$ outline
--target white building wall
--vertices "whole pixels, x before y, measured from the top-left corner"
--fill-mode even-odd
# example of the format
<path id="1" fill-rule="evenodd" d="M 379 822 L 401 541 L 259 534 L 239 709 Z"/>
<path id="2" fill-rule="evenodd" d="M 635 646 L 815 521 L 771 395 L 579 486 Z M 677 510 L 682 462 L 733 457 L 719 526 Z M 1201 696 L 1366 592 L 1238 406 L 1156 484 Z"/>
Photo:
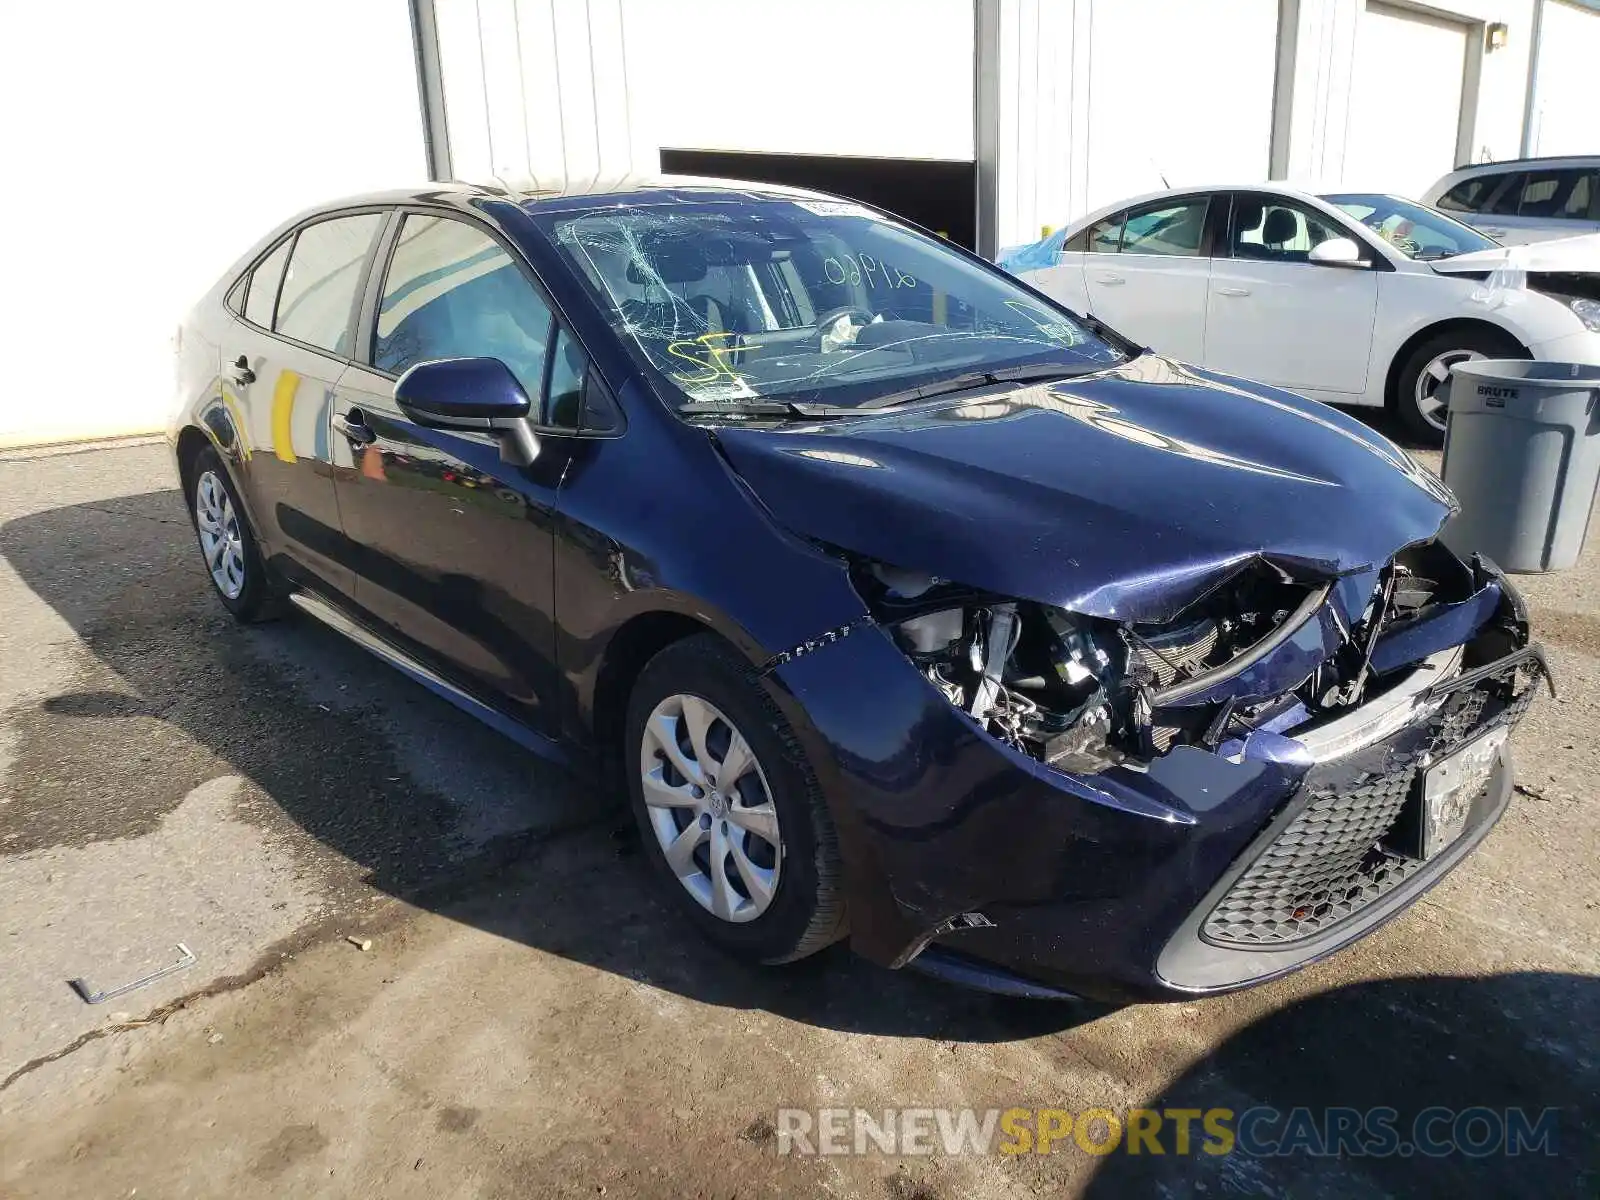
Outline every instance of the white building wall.
<path id="1" fill-rule="evenodd" d="M 1265 178 L 1269 169 L 1278 14 L 1277 0 L 1209 0 L 1205 4 L 1160 0 L 980 0 L 995 7 L 998 17 L 996 53 L 998 96 L 993 154 L 996 188 L 997 246 L 1038 239 L 1044 226 L 1058 226 L 1093 209 L 1131 195 L 1163 188 Z"/>
<path id="2" fill-rule="evenodd" d="M 1355 177 L 1362 160 L 1352 152 L 1351 139 L 1362 131 L 1351 119 L 1357 80 L 1352 77 L 1368 15 L 1366 0 L 1285 0 L 1296 38 L 1286 178 L 1292 182 L 1315 187 L 1346 186 L 1387 190 L 1416 190 L 1407 180 Z M 1514 157 L 1519 153 L 1526 83 L 1532 40 L 1532 0 L 1432 0 L 1424 11 L 1466 23 L 1471 69 L 1464 71 L 1471 131 L 1460 157 L 1476 161 Z M 1394 79 L 1391 94 L 1395 139 L 1406 138 L 1406 89 L 1430 87 L 1430 62 L 1417 61 L 1413 74 Z M 1486 24 L 1501 21 L 1508 25 L 1508 46 L 1492 53 L 1481 53 Z M 1386 5 L 1390 11 L 1418 6 Z"/>
<path id="3" fill-rule="evenodd" d="M 407 0 L 163 0 L 159 3 L 54 0 L 6 5 L 0 48 L 0 105 L 6 132 L 0 211 L 7 237 L 0 307 L 6 386 L 0 393 L 0 446 L 161 429 L 172 405 L 170 340 L 183 313 L 254 240 L 301 208 L 342 194 L 426 180 L 426 171 Z"/>
<path id="4" fill-rule="evenodd" d="M 973 0 L 810 0 L 802 6 L 778 0 L 434 0 L 452 165 L 456 178 L 611 178 L 658 169 L 660 147 L 971 160 L 973 153 Z"/>
<path id="5" fill-rule="evenodd" d="M 1530 133 L 1529 154 L 1542 155 L 1600 154 L 1600 106 L 1596 99 L 1596 74 L 1600 69 L 1600 12 L 1554 0 L 1546 0 Z"/>
<path id="6" fill-rule="evenodd" d="M 434 9 L 453 175 L 457 179 L 558 180 L 565 178 L 617 178 L 655 160 L 655 149 L 633 119 L 631 100 L 637 55 L 629 53 L 622 0 L 435 0 Z"/>

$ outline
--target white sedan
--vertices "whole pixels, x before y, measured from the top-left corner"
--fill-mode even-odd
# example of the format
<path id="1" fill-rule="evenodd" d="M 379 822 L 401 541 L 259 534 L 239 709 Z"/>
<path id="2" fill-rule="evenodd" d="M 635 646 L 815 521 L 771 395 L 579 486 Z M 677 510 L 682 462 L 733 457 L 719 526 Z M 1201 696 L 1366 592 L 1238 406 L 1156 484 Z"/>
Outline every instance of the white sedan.
<path id="1" fill-rule="evenodd" d="M 1115 204 L 1033 244 L 1002 253 L 999 263 L 1071 309 L 1092 314 L 1121 332 L 1172 358 L 1290 389 L 1332 404 L 1389 406 L 1419 439 L 1441 439 L 1447 412 L 1439 388 L 1454 363 L 1480 357 L 1521 357 L 1600 364 L 1600 235 L 1508 248 L 1435 210 L 1385 194 L 1312 195 L 1273 185 L 1166 191 Z"/>

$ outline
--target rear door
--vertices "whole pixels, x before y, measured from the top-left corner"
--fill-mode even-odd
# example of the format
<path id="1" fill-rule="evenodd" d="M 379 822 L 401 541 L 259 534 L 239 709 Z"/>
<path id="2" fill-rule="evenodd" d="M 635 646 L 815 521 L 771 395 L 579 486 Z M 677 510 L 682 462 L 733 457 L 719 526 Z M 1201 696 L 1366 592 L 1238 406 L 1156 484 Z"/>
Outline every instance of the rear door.
<path id="1" fill-rule="evenodd" d="M 1290 388 L 1357 394 L 1365 390 L 1376 309 L 1378 259 L 1363 269 L 1310 264 L 1310 249 L 1329 238 L 1353 236 L 1328 215 L 1286 197 L 1260 192 L 1234 194 L 1226 235 L 1212 260 L 1205 332 L 1205 366 L 1242 377 Z"/>
<path id="2" fill-rule="evenodd" d="M 354 577 L 343 553 L 330 456 L 329 425 L 337 383 L 350 359 L 356 310 L 370 252 L 385 219 L 380 212 L 369 211 L 320 218 L 293 231 L 257 262 L 241 294 L 241 304 L 222 344 L 224 396 L 242 423 L 246 497 L 271 562 L 286 575 L 349 596 Z"/>
<path id="3" fill-rule="evenodd" d="M 1167 356 L 1188 362 L 1200 362 L 1204 353 L 1207 290 L 1210 265 L 1207 229 L 1210 197 L 1203 195 L 1168 198 L 1135 208 L 1090 228 L 1084 269 L 1092 311 L 1121 332 Z"/>
<path id="4" fill-rule="evenodd" d="M 335 446 L 338 503 L 358 569 L 356 603 L 397 641 L 489 702 L 544 733 L 557 730 L 552 563 L 556 491 L 567 461 L 560 438 L 547 437 L 534 464 L 523 468 L 501 461 L 498 439 L 487 433 L 427 429 L 408 420 L 393 399 L 394 381 L 414 362 L 481 355 L 500 359 L 513 371 L 536 406 L 545 394 L 554 324 L 553 310 L 515 253 L 488 228 L 452 213 L 404 211 L 385 244 L 368 293 L 369 322 L 362 358 L 344 377 L 337 399 Z M 562 364 L 578 351 L 564 342 Z"/>

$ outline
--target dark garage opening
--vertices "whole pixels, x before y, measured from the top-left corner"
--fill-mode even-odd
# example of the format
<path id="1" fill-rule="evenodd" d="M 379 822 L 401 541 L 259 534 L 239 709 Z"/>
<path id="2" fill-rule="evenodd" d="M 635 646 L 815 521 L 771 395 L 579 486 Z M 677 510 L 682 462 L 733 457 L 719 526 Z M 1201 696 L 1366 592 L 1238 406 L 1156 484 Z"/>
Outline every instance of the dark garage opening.
<path id="1" fill-rule="evenodd" d="M 971 250 L 976 247 L 976 164 L 962 161 L 774 154 L 662 148 L 661 155 L 662 172 L 788 184 L 832 193 L 870 203 L 942 235 Z"/>

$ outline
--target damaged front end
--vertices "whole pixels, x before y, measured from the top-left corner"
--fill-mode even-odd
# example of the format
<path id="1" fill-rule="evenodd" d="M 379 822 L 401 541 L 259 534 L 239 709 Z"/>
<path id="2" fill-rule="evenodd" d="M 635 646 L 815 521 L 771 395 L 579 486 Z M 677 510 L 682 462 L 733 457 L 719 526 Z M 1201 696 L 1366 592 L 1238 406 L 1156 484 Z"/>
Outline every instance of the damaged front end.
<path id="1" fill-rule="evenodd" d="M 1065 774 L 1092 775 L 1117 767 L 1140 771 L 1181 745 L 1238 757 L 1258 735 L 1306 736 L 1387 692 L 1416 665 L 1440 651 L 1466 644 L 1465 669 L 1527 646 L 1526 615 L 1492 563 L 1463 563 L 1436 541 L 1408 547 L 1384 566 L 1338 579 L 1311 579 L 1263 555 L 1245 560 L 1162 623 L 1122 622 L 1027 600 L 999 596 L 896 567 L 856 559 L 852 574 L 873 618 L 946 700 L 995 738 Z"/>

